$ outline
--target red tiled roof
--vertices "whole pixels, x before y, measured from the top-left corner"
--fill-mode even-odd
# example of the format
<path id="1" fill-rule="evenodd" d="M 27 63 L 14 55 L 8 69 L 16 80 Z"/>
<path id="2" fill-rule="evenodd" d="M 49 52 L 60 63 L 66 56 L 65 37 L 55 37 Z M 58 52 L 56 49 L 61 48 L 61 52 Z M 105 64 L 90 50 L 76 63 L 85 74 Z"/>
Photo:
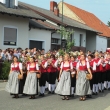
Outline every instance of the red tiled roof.
<path id="1" fill-rule="evenodd" d="M 108 26 L 107 26 L 99 19 L 93 14 L 91 13 L 76 7 L 66 3 L 64 3 L 70 10 L 74 12 L 77 16 L 83 20 L 86 24 L 87 25 L 92 28 L 96 30 L 97 30 L 103 34 L 100 34 L 101 36 L 110 37 L 110 30 Z"/>

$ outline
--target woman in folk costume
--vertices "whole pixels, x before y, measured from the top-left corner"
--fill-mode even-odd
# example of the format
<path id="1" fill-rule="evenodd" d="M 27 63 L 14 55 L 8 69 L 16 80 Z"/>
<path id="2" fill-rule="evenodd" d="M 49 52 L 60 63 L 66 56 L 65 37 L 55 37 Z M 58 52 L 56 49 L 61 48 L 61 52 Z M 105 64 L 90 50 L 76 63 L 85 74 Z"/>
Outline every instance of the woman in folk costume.
<path id="1" fill-rule="evenodd" d="M 19 84 L 19 94 L 22 94 L 24 96 L 26 95 L 24 94 L 23 93 L 24 86 L 26 79 L 27 73 L 27 69 L 26 62 L 23 62 L 22 65 L 23 77 L 24 78 L 20 79 Z"/>
<path id="2" fill-rule="evenodd" d="M 90 67 L 90 69 L 92 73 L 93 77 L 90 81 L 89 79 L 90 83 L 91 90 L 93 91 L 94 94 L 95 92 L 95 85 L 93 83 L 95 79 L 94 78 L 94 72 L 96 69 L 96 64 L 93 60 L 94 57 L 92 54 L 88 55 L 88 58 L 87 56 Z M 89 98 L 93 97 L 91 95 L 87 95 L 88 99 Z"/>
<path id="3" fill-rule="evenodd" d="M 27 67 L 28 73 L 27 74 L 26 81 L 24 87 L 23 93 L 26 94 L 30 95 L 31 96 L 30 99 L 35 99 L 35 95 L 37 94 L 37 78 L 36 73 L 39 72 L 39 68 L 38 63 L 35 62 L 35 58 L 34 57 L 30 57 L 30 62 Z"/>
<path id="4" fill-rule="evenodd" d="M 18 59 L 15 55 L 13 58 L 13 63 L 11 63 L 11 67 L 9 75 L 9 77 L 6 87 L 6 91 L 14 95 L 13 99 L 14 98 L 19 98 L 18 93 L 19 95 L 19 79 L 18 78 L 20 77 L 18 77 L 21 73 L 21 77 L 23 77 L 22 67 L 22 63 L 18 62 Z"/>
<path id="5" fill-rule="evenodd" d="M 71 96 L 75 97 L 74 96 L 74 92 L 76 84 L 76 68 L 77 62 L 75 61 L 75 57 L 73 56 L 71 56 L 71 62 L 73 66 L 73 72 L 71 72 Z"/>
<path id="6" fill-rule="evenodd" d="M 94 88 L 95 92 L 94 90 L 93 95 L 97 95 L 98 93 L 98 89 L 99 85 L 98 85 L 100 77 L 100 65 L 99 67 L 100 63 L 99 53 L 97 51 L 95 54 L 95 58 L 93 60 L 94 63 L 96 63 L 96 70 L 94 72 L 93 76 L 94 78 L 93 83 L 95 90 Z"/>
<path id="7" fill-rule="evenodd" d="M 45 87 L 47 78 L 47 71 L 46 67 L 47 63 L 45 59 L 44 60 L 44 55 L 41 55 L 41 59 L 40 66 L 41 76 L 39 80 L 40 90 L 40 95 L 38 96 L 44 96 L 45 91 Z"/>
<path id="8" fill-rule="evenodd" d="M 106 65 L 105 61 L 104 56 L 101 56 L 101 61 L 99 66 L 100 68 L 100 75 L 101 75 L 99 88 L 99 92 L 104 92 L 104 82 L 106 78 Z"/>
<path id="9" fill-rule="evenodd" d="M 69 100 L 68 96 L 71 94 L 71 70 L 73 70 L 72 62 L 71 64 L 69 61 L 69 56 L 67 53 L 64 57 L 64 62 L 61 63 L 61 68 L 59 76 L 59 82 L 56 88 L 55 93 L 58 94 L 63 95 L 63 96 L 62 100 Z"/>
<path id="10" fill-rule="evenodd" d="M 55 87 L 56 75 L 57 70 L 55 66 L 55 61 L 56 63 L 55 56 L 56 55 L 51 55 L 49 60 L 47 62 L 47 66 L 48 78 L 49 88 L 49 92 L 47 93 L 51 94 L 50 93 L 54 94 Z"/>
<path id="11" fill-rule="evenodd" d="M 57 68 L 57 80 L 59 80 L 59 77 L 60 67 L 63 60 L 63 56 L 61 54 L 58 59 L 57 59 L 55 63 L 55 67 Z"/>
<path id="12" fill-rule="evenodd" d="M 86 77 L 87 73 L 88 73 L 88 71 L 91 76 L 91 80 L 92 78 L 92 74 L 90 68 L 89 62 L 86 61 L 86 59 L 85 55 L 81 55 L 80 60 L 77 64 L 77 74 L 76 79 L 77 77 L 76 84 L 76 95 L 79 95 L 80 96 L 80 100 L 83 101 L 87 100 L 85 99 L 87 98 L 84 96 L 89 95 L 91 94 L 91 90 L 89 81 Z"/>
<path id="13" fill-rule="evenodd" d="M 106 89 L 110 90 L 110 54 L 109 52 L 105 60 L 106 65 L 105 69 L 106 69 L 105 75 L 106 73 L 106 78 L 104 80 L 105 91 Z M 108 82 L 108 88 L 107 85 L 107 80 Z"/>

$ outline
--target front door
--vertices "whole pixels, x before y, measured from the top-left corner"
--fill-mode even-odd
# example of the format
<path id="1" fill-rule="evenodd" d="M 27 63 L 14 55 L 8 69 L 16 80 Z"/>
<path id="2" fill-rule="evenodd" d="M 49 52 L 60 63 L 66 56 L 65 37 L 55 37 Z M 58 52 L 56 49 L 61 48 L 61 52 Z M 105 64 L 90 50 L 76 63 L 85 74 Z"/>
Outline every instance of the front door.
<path id="1" fill-rule="evenodd" d="M 30 41 L 29 45 L 30 43 L 29 48 L 31 49 L 36 48 L 40 50 L 42 49 L 42 41 L 38 41 L 30 40 Z"/>

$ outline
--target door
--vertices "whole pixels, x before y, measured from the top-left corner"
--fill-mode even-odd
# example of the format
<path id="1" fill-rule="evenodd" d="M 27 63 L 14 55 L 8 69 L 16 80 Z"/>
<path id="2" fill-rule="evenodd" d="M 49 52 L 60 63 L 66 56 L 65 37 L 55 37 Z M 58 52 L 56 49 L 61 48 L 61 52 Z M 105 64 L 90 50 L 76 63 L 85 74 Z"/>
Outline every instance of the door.
<path id="1" fill-rule="evenodd" d="M 42 48 L 42 41 L 38 41 L 30 40 L 30 41 L 29 45 L 30 43 L 29 47 L 30 49 L 35 48 L 39 49 L 40 51 Z"/>

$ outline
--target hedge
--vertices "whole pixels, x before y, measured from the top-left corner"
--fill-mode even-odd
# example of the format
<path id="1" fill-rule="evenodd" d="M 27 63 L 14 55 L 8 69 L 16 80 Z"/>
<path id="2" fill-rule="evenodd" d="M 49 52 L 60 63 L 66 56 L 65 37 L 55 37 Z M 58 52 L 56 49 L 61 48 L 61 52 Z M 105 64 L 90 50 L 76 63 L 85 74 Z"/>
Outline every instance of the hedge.
<path id="1" fill-rule="evenodd" d="M 0 77 L 0 79 L 4 80 L 8 79 L 8 77 L 10 70 L 10 65 L 11 63 L 7 61 L 5 61 L 2 66 L 2 73 Z"/>

